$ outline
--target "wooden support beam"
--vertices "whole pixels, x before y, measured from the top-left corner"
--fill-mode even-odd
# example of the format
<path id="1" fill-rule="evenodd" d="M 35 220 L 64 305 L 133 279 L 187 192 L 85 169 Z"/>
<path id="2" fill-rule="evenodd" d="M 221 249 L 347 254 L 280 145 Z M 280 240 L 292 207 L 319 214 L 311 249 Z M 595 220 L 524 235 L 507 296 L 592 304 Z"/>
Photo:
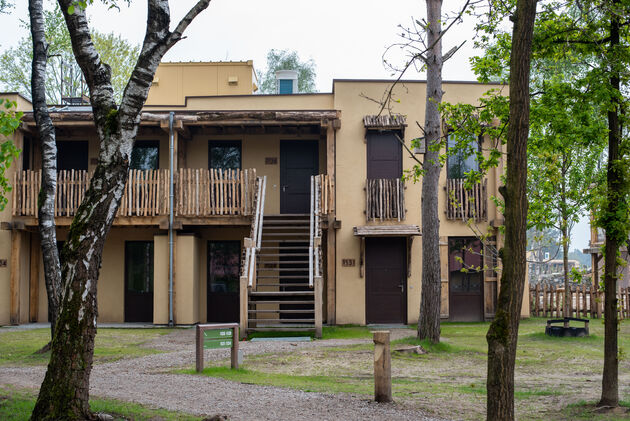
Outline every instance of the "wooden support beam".
<path id="1" fill-rule="evenodd" d="M 327 264 L 326 283 L 327 311 L 327 320 L 328 324 L 332 325 L 336 323 L 336 233 L 335 229 L 328 229 L 326 235 L 326 260 Z M 336 221 L 336 215 L 336 141 L 335 128 L 334 124 L 328 124 L 326 131 L 326 172 L 332 182 L 333 190 L 331 193 L 332 197 L 332 210 L 328 215 L 328 221 Z"/>
<path id="2" fill-rule="evenodd" d="M 17 230 L 13 230 L 11 233 L 11 255 L 10 278 L 10 322 L 12 325 L 16 325 L 20 323 L 20 274 L 21 270 L 20 265 L 20 254 L 22 237 L 23 233 Z"/>
<path id="3" fill-rule="evenodd" d="M 40 243 L 39 234 L 31 234 L 30 261 L 30 275 L 29 298 L 29 322 L 37 322 L 39 310 L 38 306 L 39 302 L 39 279 L 40 257 Z"/>
<path id="4" fill-rule="evenodd" d="M 390 331 L 373 331 L 374 351 L 374 372 L 375 402 L 392 402 L 391 368 Z"/>
<path id="5" fill-rule="evenodd" d="M 248 280 L 247 276 L 240 276 L 240 292 L 239 296 L 240 310 L 240 339 L 247 339 L 248 319 Z"/>
<path id="6" fill-rule="evenodd" d="M 321 276 L 316 276 L 318 277 L 314 277 L 314 291 L 315 311 L 314 315 L 315 323 L 315 337 L 321 340 L 322 336 L 323 314 L 323 280 Z"/>

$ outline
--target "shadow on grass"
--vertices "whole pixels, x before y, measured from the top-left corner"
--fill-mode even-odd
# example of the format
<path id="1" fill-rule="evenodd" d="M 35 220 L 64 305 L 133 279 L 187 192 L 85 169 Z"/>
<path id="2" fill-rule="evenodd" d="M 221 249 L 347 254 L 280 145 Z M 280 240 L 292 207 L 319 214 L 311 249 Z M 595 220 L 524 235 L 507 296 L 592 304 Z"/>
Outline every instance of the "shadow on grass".
<path id="1" fill-rule="evenodd" d="M 569 405 L 565 408 L 564 413 L 568 419 L 572 420 L 607 421 L 626 420 L 630 419 L 630 401 L 621 401 L 619 407 L 617 408 L 602 410 L 597 409 L 594 402 L 579 401 L 579 402 Z"/>

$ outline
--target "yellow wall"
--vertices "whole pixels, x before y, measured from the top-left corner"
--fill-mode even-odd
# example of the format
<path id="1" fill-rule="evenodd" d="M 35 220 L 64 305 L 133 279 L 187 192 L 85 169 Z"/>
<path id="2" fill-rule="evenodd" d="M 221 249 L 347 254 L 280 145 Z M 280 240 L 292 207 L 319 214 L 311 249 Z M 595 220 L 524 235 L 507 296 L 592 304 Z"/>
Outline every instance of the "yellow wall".
<path id="1" fill-rule="evenodd" d="M 247 95 L 254 93 L 254 73 L 252 60 L 247 62 L 213 62 L 161 63 L 158 67 L 146 103 L 148 105 L 184 105 L 187 96 Z M 230 79 L 236 80 L 230 83 Z"/>

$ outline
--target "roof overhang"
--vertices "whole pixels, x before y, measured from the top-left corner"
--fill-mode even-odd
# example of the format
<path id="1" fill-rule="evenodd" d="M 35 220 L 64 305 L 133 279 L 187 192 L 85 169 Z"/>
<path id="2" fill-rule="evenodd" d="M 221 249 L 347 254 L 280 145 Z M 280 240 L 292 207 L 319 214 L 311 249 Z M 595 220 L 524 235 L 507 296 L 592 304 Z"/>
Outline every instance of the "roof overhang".
<path id="1" fill-rule="evenodd" d="M 390 115 L 366 115 L 363 117 L 364 127 L 368 130 L 404 130 L 407 125 L 405 116 L 401 114 L 392 114 Z"/>
<path id="2" fill-rule="evenodd" d="M 421 236 L 420 226 L 415 225 L 371 225 L 367 226 L 360 226 L 354 227 L 353 231 L 355 236 L 364 237 L 404 237 Z"/>

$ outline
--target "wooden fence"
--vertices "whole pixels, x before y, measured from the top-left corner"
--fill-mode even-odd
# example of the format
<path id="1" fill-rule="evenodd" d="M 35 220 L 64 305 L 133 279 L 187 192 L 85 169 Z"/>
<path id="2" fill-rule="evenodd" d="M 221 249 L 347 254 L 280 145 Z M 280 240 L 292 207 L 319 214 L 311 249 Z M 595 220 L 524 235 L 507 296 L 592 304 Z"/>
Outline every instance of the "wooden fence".
<path id="1" fill-rule="evenodd" d="M 331 177 L 327 174 L 321 174 L 314 177 L 319 177 L 318 185 L 319 187 L 316 192 L 319 196 L 319 202 L 320 206 L 318 212 L 319 215 L 326 215 L 334 212 L 334 183 Z"/>
<path id="2" fill-rule="evenodd" d="M 174 177 L 175 187 L 175 212 L 177 216 L 192 216 L 251 215 L 253 211 L 253 199 L 256 174 L 256 169 L 230 170 L 180 169 Z M 124 190 L 117 216 L 152 216 L 169 215 L 169 170 L 164 170 L 130 170 L 128 181 Z M 70 170 L 58 172 L 57 185 L 57 193 L 55 201 L 55 216 L 64 217 L 74 216 L 87 190 L 92 174 L 85 171 Z M 28 170 L 13 175 L 12 215 L 37 217 L 38 213 L 37 197 L 41 186 L 41 170 L 36 171 Z"/>
<path id="3" fill-rule="evenodd" d="M 404 181 L 399 178 L 394 179 L 368 179 L 366 185 L 366 217 L 368 221 L 381 220 L 396 220 L 400 221 L 405 220 L 405 213 L 406 215 L 404 194 L 405 190 Z"/>
<path id="4" fill-rule="evenodd" d="M 469 189 L 465 188 L 466 179 L 447 179 L 447 219 L 454 220 L 459 219 L 465 221 L 471 219 L 475 221 L 482 221 L 487 220 L 487 204 L 488 200 L 487 193 L 487 179 L 475 184 Z"/>
<path id="5" fill-rule="evenodd" d="M 569 314 L 564 314 L 565 291 L 563 287 L 545 284 L 539 284 L 529 289 L 530 311 L 532 316 L 547 317 L 564 317 L 601 318 L 603 313 L 604 297 L 604 292 L 593 287 L 584 285 L 571 287 L 569 305 Z M 630 288 L 619 288 L 617 293 L 619 316 L 620 319 L 630 318 Z"/>

